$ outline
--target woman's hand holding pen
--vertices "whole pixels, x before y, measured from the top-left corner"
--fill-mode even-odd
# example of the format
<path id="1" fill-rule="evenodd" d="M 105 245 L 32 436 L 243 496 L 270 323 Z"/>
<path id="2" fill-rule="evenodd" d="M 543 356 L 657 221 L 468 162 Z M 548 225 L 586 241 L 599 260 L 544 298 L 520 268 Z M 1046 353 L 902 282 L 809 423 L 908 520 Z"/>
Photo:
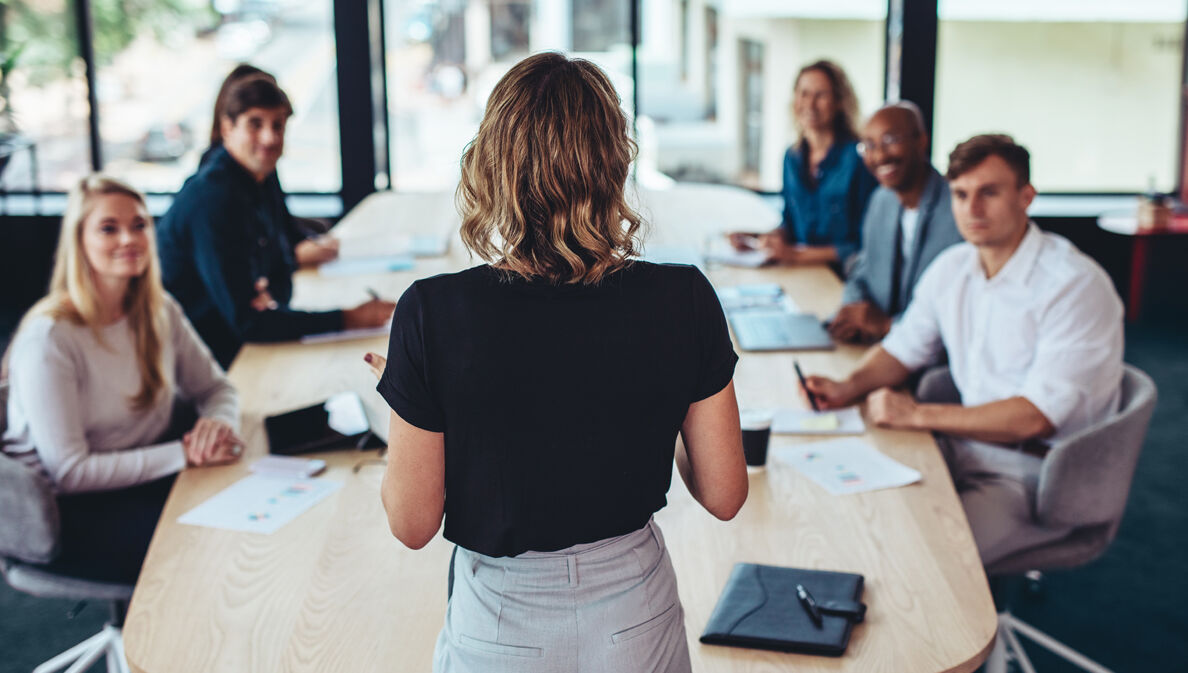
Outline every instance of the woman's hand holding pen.
<path id="1" fill-rule="evenodd" d="M 352 329 L 382 326 L 388 322 L 395 308 L 395 303 L 381 298 L 374 290 L 368 289 L 370 300 L 351 309 L 343 310 L 345 329 Z"/>

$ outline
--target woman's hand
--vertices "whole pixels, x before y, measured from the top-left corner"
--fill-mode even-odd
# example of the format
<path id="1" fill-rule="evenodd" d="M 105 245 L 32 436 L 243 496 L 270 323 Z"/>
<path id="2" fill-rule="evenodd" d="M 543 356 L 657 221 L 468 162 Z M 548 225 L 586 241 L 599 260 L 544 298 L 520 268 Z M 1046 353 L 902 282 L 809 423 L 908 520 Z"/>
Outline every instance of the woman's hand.
<path id="1" fill-rule="evenodd" d="M 183 447 L 188 465 L 199 466 L 223 464 L 236 461 L 242 452 L 242 442 L 231 426 L 220 420 L 206 417 L 199 419 L 191 430 L 182 437 Z"/>
<path id="2" fill-rule="evenodd" d="M 364 361 L 368 364 L 373 374 L 376 376 L 377 380 L 381 379 L 386 367 L 386 358 L 373 352 L 368 352 L 364 357 Z"/>

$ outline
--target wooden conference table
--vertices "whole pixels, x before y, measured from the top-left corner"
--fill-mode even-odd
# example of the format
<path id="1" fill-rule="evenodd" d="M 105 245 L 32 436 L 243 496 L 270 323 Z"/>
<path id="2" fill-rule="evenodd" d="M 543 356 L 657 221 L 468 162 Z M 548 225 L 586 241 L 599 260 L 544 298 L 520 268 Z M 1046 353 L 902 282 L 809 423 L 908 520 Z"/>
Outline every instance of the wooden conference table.
<path id="1" fill-rule="evenodd" d="M 368 350 L 386 352 L 386 336 L 363 340 L 312 345 L 248 345 L 229 370 L 241 396 L 246 458 L 233 466 L 184 471 L 176 482 L 147 555 L 124 628 L 126 655 L 133 669 L 145 673 L 430 671 L 433 646 L 445 614 L 447 565 L 452 545 L 439 536 L 421 551 L 409 551 L 389 534 L 379 496 L 383 466 L 358 463 L 376 454 L 347 451 L 324 454 L 330 468 L 322 478 L 344 482 L 340 490 L 270 536 L 179 525 L 176 518 L 247 474 L 247 464 L 267 452 L 262 417 L 317 402 L 340 390 L 357 390 L 385 429 L 387 410 L 361 357 Z M 701 509 L 674 473 L 668 506 L 656 515 L 668 541 L 684 606 L 694 671 L 871 671 L 904 672 L 973 671 L 987 655 L 996 633 L 996 614 L 971 534 L 939 452 L 928 434 L 870 429 L 865 438 L 891 457 L 923 473 L 922 482 L 904 488 L 832 497 L 788 466 L 773 463 L 751 475 L 749 500 L 734 520 L 722 523 Z M 701 645 L 698 638 L 734 563 L 742 561 L 857 572 L 866 576 L 867 621 L 857 626 L 843 658 L 827 658 Z M 707 233 L 772 226 L 778 216 L 755 195 L 734 188 L 687 185 L 640 196 L 655 245 L 704 245 Z M 343 237 L 457 230 L 451 194 L 380 194 L 361 202 L 334 230 Z M 414 271 L 329 278 L 305 270 L 297 274 L 295 297 L 307 309 L 347 305 L 365 300 L 367 287 L 395 298 L 415 279 L 472 265 L 455 233 L 447 256 L 418 260 Z M 778 281 L 804 310 L 827 316 L 839 305 L 841 286 L 827 268 L 759 269 L 709 268 L 710 278 L 719 285 Z M 799 406 L 790 353 L 742 354 L 734 378 L 742 406 Z M 806 371 L 840 376 L 850 371 L 862 350 L 843 346 L 835 351 L 798 355 Z M 808 440 L 773 435 L 772 446 Z"/>

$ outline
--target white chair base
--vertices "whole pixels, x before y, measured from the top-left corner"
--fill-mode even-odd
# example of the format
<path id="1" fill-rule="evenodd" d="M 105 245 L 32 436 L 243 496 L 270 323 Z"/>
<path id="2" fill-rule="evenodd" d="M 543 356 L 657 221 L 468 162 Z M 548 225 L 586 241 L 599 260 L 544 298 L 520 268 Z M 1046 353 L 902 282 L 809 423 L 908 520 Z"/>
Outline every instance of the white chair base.
<path id="1" fill-rule="evenodd" d="M 998 617 L 998 636 L 984 667 L 985 673 L 1008 673 L 1008 661 L 1013 661 L 1026 673 L 1037 673 L 1020 642 L 1018 636 L 1022 635 L 1058 656 L 1089 673 L 1111 673 L 1113 672 L 1035 628 L 1016 618 L 1009 612 L 1001 612 Z"/>
<path id="2" fill-rule="evenodd" d="M 64 652 L 43 663 L 34 669 L 33 673 L 52 673 L 65 669 L 65 673 L 82 673 L 95 664 L 100 658 L 106 656 L 107 673 L 131 673 L 125 658 L 121 628 L 109 624 L 104 627 L 102 631 Z"/>

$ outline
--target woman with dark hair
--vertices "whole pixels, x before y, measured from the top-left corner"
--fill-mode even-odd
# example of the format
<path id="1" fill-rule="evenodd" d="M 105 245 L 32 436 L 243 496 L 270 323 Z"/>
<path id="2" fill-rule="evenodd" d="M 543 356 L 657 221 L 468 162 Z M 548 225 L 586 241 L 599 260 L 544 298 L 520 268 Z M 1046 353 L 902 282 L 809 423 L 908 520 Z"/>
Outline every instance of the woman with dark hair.
<path id="1" fill-rule="evenodd" d="M 684 619 L 671 562 L 652 514 L 665 506 L 674 461 L 692 496 L 716 517 L 728 521 L 742 507 L 748 488 L 732 377 L 736 359 L 715 290 L 695 267 L 637 261 L 641 218 L 625 202 L 624 187 L 635 151 L 618 97 L 605 73 L 588 61 L 542 52 L 516 64 L 494 88 L 478 133 L 465 152 L 457 195 L 464 244 L 488 264 L 415 282 L 398 302 L 386 359 L 371 352 L 365 357 L 380 378 L 378 389 L 391 407 L 388 465 L 381 491 L 392 534 L 413 549 L 427 545 L 445 521 L 444 537 L 457 545 L 449 610 L 435 650 L 434 671 L 563 671 L 636 671 L 690 671 Z"/>
<path id="2" fill-rule="evenodd" d="M 781 227 L 767 234 L 733 233 L 730 241 L 740 250 L 760 247 L 766 251 L 770 262 L 788 264 L 826 263 L 844 269 L 850 259 L 861 247 L 861 224 L 867 203 L 877 184 L 857 152 L 858 102 L 843 68 L 830 61 L 821 60 L 802 67 L 794 82 L 792 116 L 799 138 L 785 155 L 783 174 L 784 211 Z"/>
<path id="3" fill-rule="evenodd" d="M 317 265 L 337 258 L 340 245 L 338 240 L 325 234 L 330 225 L 322 220 L 292 216 L 284 205 L 284 230 L 293 247 L 294 258 L 298 265 L 305 266 Z M 212 115 L 212 126 L 210 134 L 210 145 L 204 152 L 199 163 L 204 164 L 212 155 L 215 149 L 223 145 L 222 120 L 226 115 L 229 92 L 236 83 L 254 77 L 263 77 L 276 84 L 275 76 L 248 63 L 240 63 L 226 76 L 217 94 Z M 274 172 L 265 183 L 265 188 L 274 192 L 280 203 L 285 204 L 285 194 Z"/>

